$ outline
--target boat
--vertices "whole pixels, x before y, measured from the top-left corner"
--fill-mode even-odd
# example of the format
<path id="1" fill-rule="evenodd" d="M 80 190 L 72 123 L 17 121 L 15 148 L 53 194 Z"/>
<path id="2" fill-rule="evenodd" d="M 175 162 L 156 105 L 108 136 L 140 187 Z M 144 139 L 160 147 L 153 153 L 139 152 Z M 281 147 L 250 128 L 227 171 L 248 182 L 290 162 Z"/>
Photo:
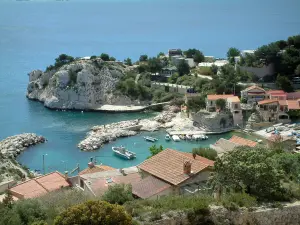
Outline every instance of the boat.
<path id="1" fill-rule="evenodd" d="M 261 143 L 264 142 L 260 139 L 259 139 L 254 140 L 258 143 Z"/>
<path id="2" fill-rule="evenodd" d="M 172 137 L 173 141 L 177 142 L 181 140 L 180 139 L 178 135 L 173 135 Z"/>
<path id="3" fill-rule="evenodd" d="M 193 135 L 192 138 L 194 140 L 204 140 L 208 139 L 208 136 L 207 136 L 203 134 L 199 135 Z"/>
<path id="4" fill-rule="evenodd" d="M 149 137 L 151 136 L 147 136 L 143 138 L 147 141 L 154 142 L 158 140 L 157 138 Z"/>
<path id="5" fill-rule="evenodd" d="M 186 135 L 186 139 L 188 140 L 192 140 L 192 135 Z"/>
<path id="6" fill-rule="evenodd" d="M 181 140 L 185 140 L 186 139 L 184 135 L 179 135 L 179 137 Z"/>
<path id="7" fill-rule="evenodd" d="M 131 159 L 136 158 L 136 154 L 134 152 L 128 151 L 125 147 L 121 146 L 122 147 L 112 147 L 112 151 L 118 156 L 119 156 L 125 159 Z"/>
<path id="8" fill-rule="evenodd" d="M 168 134 L 165 135 L 165 140 L 168 141 L 172 140 L 171 139 L 170 135 Z"/>

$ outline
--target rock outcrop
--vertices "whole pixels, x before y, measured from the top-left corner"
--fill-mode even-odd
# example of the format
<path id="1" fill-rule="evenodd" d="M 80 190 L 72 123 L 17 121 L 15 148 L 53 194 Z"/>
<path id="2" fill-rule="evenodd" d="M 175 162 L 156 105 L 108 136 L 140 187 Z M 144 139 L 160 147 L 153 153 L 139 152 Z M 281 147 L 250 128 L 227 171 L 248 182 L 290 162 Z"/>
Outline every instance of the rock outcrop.
<path id="1" fill-rule="evenodd" d="M 39 143 L 43 143 L 46 141 L 44 137 L 31 133 L 25 133 L 18 135 L 12 136 L 5 139 L 0 142 L 0 162 L 1 166 L 0 181 L 17 180 L 28 176 L 28 170 L 22 168 L 20 164 L 15 160 L 16 156 L 26 149 L 28 147 Z"/>
<path id="2" fill-rule="evenodd" d="M 46 107 L 54 109 L 67 109 L 88 110 L 95 109 L 100 106 L 105 104 L 116 105 L 130 105 L 132 104 L 139 105 L 139 102 L 134 102 L 126 96 L 116 95 L 112 93 L 115 88 L 115 85 L 128 69 L 122 63 L 114 62 L 106 62 L 97 57 L 96 59 L 84 60 L 77 60 L 62 66 L 58 69 L 51 69 L 53 70 L 43 72 L 39 70 L 32 71 L 29 75 L 29 82 L 26 96 L 30 99 L 37 100 L 43 102 Z"/>

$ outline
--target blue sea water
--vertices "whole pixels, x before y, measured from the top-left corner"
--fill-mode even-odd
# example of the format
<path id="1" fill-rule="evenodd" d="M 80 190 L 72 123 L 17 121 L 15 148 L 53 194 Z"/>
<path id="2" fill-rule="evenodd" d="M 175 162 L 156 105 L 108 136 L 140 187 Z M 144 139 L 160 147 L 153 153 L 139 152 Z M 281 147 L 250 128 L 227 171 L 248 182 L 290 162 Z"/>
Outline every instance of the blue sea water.
<path id="1" fill-rule="evenodd" d="M 254 0 L 250 1 L 242 0 L 123 0 L 107 1 L 103 0 L 51 1 L 10 1 L 0 0 L 0 139 L 24 132 L 34 132 L 44 136 L 49 140 L 47 143 L 30 148 L 17 159 L 32 169 L 42 169 L 42 155 L 47 154 L 45 159 L 47 170 L 62 170 L 74 168 L 77 162 L 83 169 L 91 156 L 101 156 L 98 160 L 115 167 L 123 167 L 136 164 L 144 160 L 148 155 L 148 148 L 150 144 L 143 141 L 141 135 L 116 141 L 93 153 L 80 152 L 76 147 L 79 141 L 83 139 L 91 126 L 128 119 L 148 117 L 150 114 L 119 114 L 62 112 L 50 111 L 37 102 L 28 101 L 25 96 L 28 79 L 27 73 L 34 69 L 43 69 L 54 61 L 59 54 L 66 53 L 75 56 L 99 55 L 103 52 L 108 53 L 119 60 L 129 57 L 135 60 L 142 54 L 153 56 L 162 51 L 166 52 L 170 48 L 197 48 L 203 51 L 205 55 L 213 55 L 219 57 L 225 57 L 227 49 L 232 46 L 242 49 L 252 49 L 275 40 L 284 39 L 291 35 L 300 34 L 300 0 L 294 0 Z M 116 158 L 110 153 L 111 146 L 121 144 L 126 146 L 139 154 L 135 161 L 127 161 Z M 200 143 L 188 144 L 184 142 L 176 143 L 170 142 L 166 144 L 163 138 L 164 132 L 159 132 L 150 135 L 158 136 L 163 147 L 171 147 L 184 151 L 189 151 Z M 200 144 L 206 146 L 221 136 L 211 136 L 209 140 Z M 224 136 L 229 137 L 231 133 Z"/>

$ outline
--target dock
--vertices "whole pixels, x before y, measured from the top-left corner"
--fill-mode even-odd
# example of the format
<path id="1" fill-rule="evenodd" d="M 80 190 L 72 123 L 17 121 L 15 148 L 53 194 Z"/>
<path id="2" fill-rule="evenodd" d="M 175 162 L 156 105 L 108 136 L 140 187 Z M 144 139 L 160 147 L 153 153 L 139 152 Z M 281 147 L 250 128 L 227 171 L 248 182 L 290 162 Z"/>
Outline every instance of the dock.
<path id="1" fill-rule="evenodd" d="M 167 131 L 168 134 L 172 136 L 173 135 L 200 135 L 207 134 L 205 135 L 210 134 L 220 134 L 225 133 L 236 130 L 236 128 L 230 128 L 226 129 L 222 129 L 217 131 L 206 131 L 202 130 L 201 132 L 201 130 L 195 131 L 188 130 L 176 131 Z"/>

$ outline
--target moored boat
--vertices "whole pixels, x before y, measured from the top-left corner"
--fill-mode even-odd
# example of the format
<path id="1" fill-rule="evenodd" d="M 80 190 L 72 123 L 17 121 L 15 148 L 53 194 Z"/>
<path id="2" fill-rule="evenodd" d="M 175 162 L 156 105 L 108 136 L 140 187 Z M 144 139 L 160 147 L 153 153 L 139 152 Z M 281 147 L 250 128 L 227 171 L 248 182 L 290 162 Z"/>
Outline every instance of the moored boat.
<path id="1" fill-rule="evenodd" d="M 168 134 L 165 135 L 165 140 L 168 141 L 172 140 L 171 139 L 170 135 Z"/>
<path id="2" fill-rule="evenodd" d="M 183 135 L 179 135 L 179 137 L 181 140 L 185 140 L 187 138 Z"/>
<path id="3" fill-rule="evenodd" d="M 177 142 L 181 140 L 180 139 L 178 135 L 173 135 L 172 137 L 173 141 Z"/>
<path id="4" fill-rule="evenodd" d="M 125 147 L 121 146 L 122 147 L 112 147 L 113 152 L 118 156 L 119 156 L 125 159 L 131 159 L 136 158 L 136 154 L 134 152 L 128 151 Z"/>
<path id="5" fill-rule="evenodd" d="M 151 136 L 147 136 L 143 138 L 147 141 L 154 142 L 158 140 L 157 138 L 149 137 Z"/>
<path id="6" fill-rule="evenodd" d="M 187 133 L 186 138 L 188 140 L 192 140 L 192 135 L 188 135 Z"/>

